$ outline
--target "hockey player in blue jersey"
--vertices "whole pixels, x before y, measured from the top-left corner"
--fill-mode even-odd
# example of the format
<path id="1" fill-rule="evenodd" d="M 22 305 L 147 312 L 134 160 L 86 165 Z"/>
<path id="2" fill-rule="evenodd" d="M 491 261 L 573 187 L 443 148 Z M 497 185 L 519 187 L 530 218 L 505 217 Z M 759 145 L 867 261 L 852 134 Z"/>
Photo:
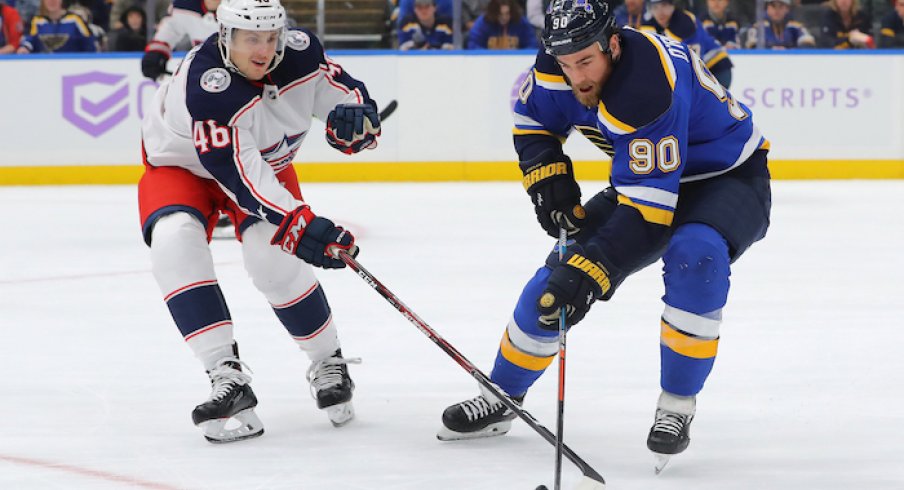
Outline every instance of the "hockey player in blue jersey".
<path id="1" fill-rule="evenodd" d="M 341 250 L 354 256 L 358 252 L 353 234 L 317 213 L 302 196 L 292 161 L 310 130 L 314 116 L 325 122 L 327 143 L 347 155 L 377 146 L 381 122 L 366 87 L 328 57 L 316 37 L 308 31 L 286 29 L 286 12 L 277 0 L 223 0 L 217 9 L 219 32 L 189 51 L 171 78 L 161 85 L 142 123 L 142 146 L 146 168 L 137 188 L 144 241 L 150 246 L 153 274 L 182 338 L 209 373 L 211 396 L 192 411 L 192 419 L 211 443 L 231 442 L 261 435 L 264 427 L 254 411 L 258 401 L 250 386 L 251 377 L 236 348 L 232 318 L 217 279 L 208 242 L 220 211 L 229 215 L 240 240 L 245 269 L 295 344 L 312 361 L 306 375 L 317 405 L 337 427 L 353 419 L 352 396 L 354 387 L 340 345 L 333 313 L 312 266 L 328 269 L 346 266 L 335 254 Z"/>
<path id="2" fill-rule="evenodd" d="M 730 265 L 767 232 L 771 202 L 767 162 L 768 144 L 754 124 L 750 110 L 732 97 L 706 68 L 701 58 L 684 44 L 664 36 L 616 26 L 606 3 L 601 0 L 554 0 L 546 16 L 542 40 L 545 48 L 537 56 L 533 71 L 522 86 L 514 111 L 514 141 L 527 190 L 542 228 L 553 237 L 564 227 L 571 239 L 564 261 L 554 251 L 525 287 L 504 332 L 490 379 L 519 403 L 558 352 L 558 319 L 563 307 L 570 327 L 579 322 L 595 302 L 609 300 L 626 277 L 662 258 L 665 293 L 660 325 L 661 391 L 646 445 L 660 457 L 659 469 L 670 455 L 682 452 L 689 444 L 689 427 L 695 414 L 696 399 L 711 371 L 717 352 L 722 311 L 728 297 Z M 479 396 L 447 407 L 438 437 L 443 441 L 505 434 L 515 415 L 485 389 Z M 581 192 L 562 144 L 575 128 L 612 157 L 611 186 L 582 204 Z"/>

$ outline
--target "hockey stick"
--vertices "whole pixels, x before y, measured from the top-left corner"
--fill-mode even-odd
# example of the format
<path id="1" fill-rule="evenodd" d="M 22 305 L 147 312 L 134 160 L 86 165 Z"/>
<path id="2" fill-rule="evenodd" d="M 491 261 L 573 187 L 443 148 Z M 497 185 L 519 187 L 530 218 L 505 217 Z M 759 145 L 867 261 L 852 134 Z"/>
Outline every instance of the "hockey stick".
<path id="1" fill-rule="evenodd" d="M 562 455 L 564 432 L 564 404 L 565 382 L 566 354 L 566 337 L 567 331 L 566 312 L 566 308 L 562 307 L 560 311 L 559 325 L 558 376 L 557 432 L 556 437 L 556 445 L 554 490 L 561 490 Z M 558 254 L 560 263 L 564 260 L 566 249 L 567 233 L 564 227 L 560 229 L 558 244 L 559 248 Z"/>
<path id="2" fill-rule="evenodd" d="M 553 445 L 557 445 L 557 439 L 549 430 L 538 422 L 530 413 L 523 409 L 507 394 L 490 381 L 490 379 L 454 347 L 435 331 L 377 279 L 352 257 L 343 251 L 339 251 L 338 256 L 344 263 L 382 296 L 396 309 L 465 370 L 481 385 L 489 391 L 548 442 Z M 581 470 L 583 477 L 575 490 L 605 490 L 605 479 L 577 455 L 566 445 L 562 443 L 562 453 Z"/>
<path id="3" fill-rule="evenodd" d="M 385 120 L 392 115 L 398 106 L 397 100 L 392 100 L 378 113 L 381 122 Z"/>

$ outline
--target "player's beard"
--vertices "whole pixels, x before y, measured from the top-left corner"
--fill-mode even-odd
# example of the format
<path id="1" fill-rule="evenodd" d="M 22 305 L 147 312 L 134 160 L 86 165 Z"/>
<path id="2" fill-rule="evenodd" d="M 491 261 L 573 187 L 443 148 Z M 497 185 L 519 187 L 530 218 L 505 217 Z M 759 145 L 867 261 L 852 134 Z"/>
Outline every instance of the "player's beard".
<path id="1" fill-rule="evenodd" d="M 586 92 L 582 92 L 576 87 L 572 85 L 572 90 L 575 97 L 580 103 L 586 107 L 591 108 L 597 107 L 600 101 L 601 86 L 597 83 L 594 83 L 590 90 Z"/>

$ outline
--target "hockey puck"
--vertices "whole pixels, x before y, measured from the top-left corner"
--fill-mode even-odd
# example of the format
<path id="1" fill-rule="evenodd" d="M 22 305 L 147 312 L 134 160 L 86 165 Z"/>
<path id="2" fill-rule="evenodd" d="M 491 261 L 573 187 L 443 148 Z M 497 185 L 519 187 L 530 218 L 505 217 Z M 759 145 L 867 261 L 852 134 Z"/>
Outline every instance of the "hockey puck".
<path id="1" fill-rule="evenodd" d="M 540 485 L 534 490 L 549 490 L 547 489 L 549 488 L 544 485 Z"/>

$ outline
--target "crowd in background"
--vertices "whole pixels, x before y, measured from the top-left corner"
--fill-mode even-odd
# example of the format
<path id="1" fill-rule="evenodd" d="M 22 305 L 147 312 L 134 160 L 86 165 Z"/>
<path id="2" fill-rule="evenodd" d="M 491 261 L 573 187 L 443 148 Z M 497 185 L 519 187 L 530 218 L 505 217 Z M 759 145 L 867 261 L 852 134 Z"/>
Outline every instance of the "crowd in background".
<path id="1" fill-rule="evenodd" d="M 822 48 L 849 49 L 872 48 L 904 48 L 904 0 L 767 0 L 762 22 L 757 23 L 756 0 L 611 0 L 618 24 L 668 34 L 690 28 L 678 26 L 679 20 L 697 30 L 694 35 L 710 39 L 726 49 L 757 48 L 761 45 L 767 49 Z M 149 32 L 144 0 L 0 0 L 0 54 L 121 51 L 143 51 L 154 32 Z M 386 31 L 381 47 L 406 50 L 449 49 L 454 48 L 453 1 L 461 1 L 461 38 L 464 49 L 536 49 L 538 44 L 537 38 L 549 0 L 386 0 Z M 166 15 L 171 0 L 157 0 L 154 25 Z M 672 27 L 668 19 L 656 14 L 666 11 L 671 17 Z M 291 14 L 293 0 L 283 0 Z M 676 36 L 688 42 L 686 33 Z"/>

